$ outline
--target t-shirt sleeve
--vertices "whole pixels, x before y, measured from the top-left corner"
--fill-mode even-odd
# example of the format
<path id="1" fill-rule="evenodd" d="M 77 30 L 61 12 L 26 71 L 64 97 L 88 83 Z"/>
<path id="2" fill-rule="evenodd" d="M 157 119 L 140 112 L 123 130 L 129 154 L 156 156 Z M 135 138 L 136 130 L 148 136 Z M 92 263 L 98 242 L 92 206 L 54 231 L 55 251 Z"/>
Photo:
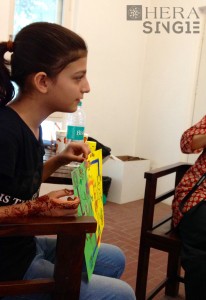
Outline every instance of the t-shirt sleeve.
<path id="1" fill-rule="evenodd" d="M 0 178 L 5 175 L 6 176 L 12 178 L 14 175 L 15 171 L 15 167 L 18 157 L 18 142 L 16 137 L 11 130 L 3 128 L 4 127 L 0 126 Z"/>

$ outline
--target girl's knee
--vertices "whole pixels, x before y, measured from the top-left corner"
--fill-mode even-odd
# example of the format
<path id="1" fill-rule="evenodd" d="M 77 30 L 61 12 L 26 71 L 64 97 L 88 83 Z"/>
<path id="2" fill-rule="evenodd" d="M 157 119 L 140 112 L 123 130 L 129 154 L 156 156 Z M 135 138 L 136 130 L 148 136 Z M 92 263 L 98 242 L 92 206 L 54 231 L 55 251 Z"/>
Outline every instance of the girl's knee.
<path id="1" fill-rule="evenodd" d="M 116 298 L 113 299 L 123 300 L 125 299 L 129 300 L 133 300 L 137 298 L 136 297 L 134 291 L 130 285 L 123 281 L 119 280 L 119 284 L 117 288 L 118 289 L 117 293 Z"/>
<path id="2" fill-rule="evenodd" d="M 81 300 L 85 300 L 96 299 L 101 300 L 105 299 L 110 300 L 134 300 L 136 299 L 135 294 L 133 290 L 130 285 L 123 281 L 118 279 L 106 277 L 104 276 L 95 275 L 93 274 L 90 282 L 87 281 L 86 277 L 82 280 L 80 294 L 80 298 Z"/>
<path id="3" fill-rule="evenodd" d="M 116 246 L 102 243 L 100 248 L 99 251 L 95 267 L 94 273 L 99 275 L 111 277 L 116 278 L 120 278 L 125 268 L 125 256 L 121 249 Z"/>

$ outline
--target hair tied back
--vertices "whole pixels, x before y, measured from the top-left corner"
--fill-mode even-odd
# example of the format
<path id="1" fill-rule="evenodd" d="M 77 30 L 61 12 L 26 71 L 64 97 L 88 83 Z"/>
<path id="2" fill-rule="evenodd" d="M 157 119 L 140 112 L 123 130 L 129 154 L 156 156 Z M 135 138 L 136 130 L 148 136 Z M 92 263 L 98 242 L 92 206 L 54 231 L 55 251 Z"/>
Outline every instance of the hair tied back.
<path id="1" fill-rule="evenodd" d="M 7 43 L 7 51 L 11 52 L 11 54 L 14 50 L 14 42 L 12 40 L 12 35 L 9 35 L 9 41 Z"/>

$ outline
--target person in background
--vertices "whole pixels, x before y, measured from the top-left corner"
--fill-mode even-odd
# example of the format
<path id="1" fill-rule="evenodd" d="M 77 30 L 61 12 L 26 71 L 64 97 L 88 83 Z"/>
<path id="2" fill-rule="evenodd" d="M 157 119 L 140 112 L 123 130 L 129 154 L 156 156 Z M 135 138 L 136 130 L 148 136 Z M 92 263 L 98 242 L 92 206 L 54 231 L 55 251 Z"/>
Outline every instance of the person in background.
<path id="1" fill-rule="evenodd" d="M 47 216 L 69 216 L 76 213 L 79 202 L 78 197 L 71 201 L 65 200 L 61 197 L 69 196 L 70 192 L 66 189 L 52 192 L 39 197 L 39 190 L 41 185 L 56 169 L 73 161 L 83 162 L 89 154 L 89 147 L 83 143 L 71 143 L 60 153 L 43 164 L 44 149 L 42 139 L 41 123 L 52 113 L 57 111 L 64 112 L 75 112 L 80 101 L 90 90 L 86 75 L 87 69 L 87 46 L 81 37 L 68 29 L 56 24 L 44 22 L 37 22 L 24 27 L 16 36 L 14 41 L 0 42 L 0 217 L 1 223 L 8 218 L 38 215 Z M 30 237 L 0 238 L 0 281 L 15 280 L 52 277 L 54 268 L 56 238 Z M 87 282 L 84 271 L 82 277 L 80 299 L 110 299 L 131 300 L 135 299 L 134 292 L 130 286 L 119 279 L 125 268 L 125 256 L 118 247 L 102 243 L 99 252 L 94 272 L 91 281 Z M 51 295 L 36 295 L 4 297 L 3 300 L 15 300 L 19 299 L 34 300 L 51 300 Z M 12 81 L 18 85 L 19 91 L 14 98 L 14 89 Z M 10 61 L 6 60 L 4 56 L 8 52 L 12 53 Z"/>
<path id="2" fill-rule="evenodd" d="M 182 242 L 182 256 L 181 254 L 182 265 L 185 271 L 185 282 L 186 300 L 206 300 L 206 200 L 206 181 L 202 182 L 185 203 L 182 202 L 182 200 L 206 171 L 206 115 L 199 122 L 184 132 L 181 139 L 181 149 L 183 153 L 201 153 L 195 162 L 184 175 L 180 183 L 178 184 L 172 206 L 173 208 L 173 223 L 180 235 Z"/>

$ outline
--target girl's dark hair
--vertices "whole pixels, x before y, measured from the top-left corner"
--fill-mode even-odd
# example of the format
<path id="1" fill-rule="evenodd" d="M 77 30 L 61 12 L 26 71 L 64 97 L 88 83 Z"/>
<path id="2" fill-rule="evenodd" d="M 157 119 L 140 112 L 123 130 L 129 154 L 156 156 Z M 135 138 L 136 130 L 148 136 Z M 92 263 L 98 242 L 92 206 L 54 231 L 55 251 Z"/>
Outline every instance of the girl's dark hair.
<path id="1" fill-rule="evenodd" d="M 9 71 L 9 62 L 5 60 L 4 55 L 7 51 L 12 51 L 7 47 L 12 45 L 5 42 L 0 42 L 0 105 L 4 105 L 11 100 L 14 94 L 14 88 L 11 82 L 12 79 L 19 87 L 23 92 L 26 79 L 30 74 L 42 71 L 46 73 L 51 78 L 55 78 L 57 74 L 61 72 L 69 63 L 73 62 L 82 57 L 85 57 L 87 53 L 87 47 L 83 39 L 79 35 L 68 29 L 57 24 L 44 22 L 36 22 L 25 27 L 17 34 L 13 43 L 13 52 L 11 56 L 10 67 Z"/>
<path id="2" fill-rule="evenodd" d="M 14 88 L 10 79 L 9 62 L 9 61 L 4 58 L 4 54 L 8 51 L 7 44 L 6 42 L 2 42 L 1 44 L 0 42 L 0 107 L 5 105 L 7 103 L 13 98 L 14 94 Z"/>

